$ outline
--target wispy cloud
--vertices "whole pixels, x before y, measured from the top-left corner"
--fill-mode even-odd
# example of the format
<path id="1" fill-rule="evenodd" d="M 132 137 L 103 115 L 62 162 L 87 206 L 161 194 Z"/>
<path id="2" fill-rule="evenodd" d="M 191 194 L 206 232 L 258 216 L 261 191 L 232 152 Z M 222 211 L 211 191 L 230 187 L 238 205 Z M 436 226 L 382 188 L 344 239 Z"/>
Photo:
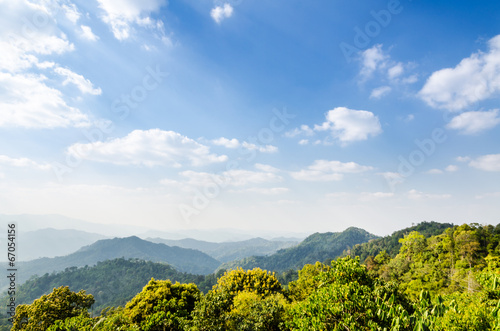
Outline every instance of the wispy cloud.
<path id="1" fill-rule="evenodd" d="M 124 1 L 108 0 L 98 0 L 99 6 L 104 12 L 102 20 L 109 25 L 116 39 L 120 40 L 124 40 L 129 38 L 132 32 L 133 26 L 140 26 L 158 29 L 163 33 L 163 25 L 149 17 L 150 13 L 158 11 L 166 2 L 163 0 L 128 0 Z"/>
<path id="2" fill-rule="evenodd" d="M 499 172 L 500 170 L 500 154 L 490 154 L 488 155 L 484 155 L 472 160 L 469 162 L 469 166 L 473 167 L 480 170 L 491 172 Z"/>
<path id="3" fill-rule="evenodd" d="M 295 172 L 290 172 L 290 174 L 295 180 L 312 181 L 341 181 L 346 173 L 359 173 L 368 171 L 373 169 L 372 167 L 360 165 L 354 162 L 348 162 L 344 163 L 339 161 L 316 160 L 313 164 L 302 170 Z"/>

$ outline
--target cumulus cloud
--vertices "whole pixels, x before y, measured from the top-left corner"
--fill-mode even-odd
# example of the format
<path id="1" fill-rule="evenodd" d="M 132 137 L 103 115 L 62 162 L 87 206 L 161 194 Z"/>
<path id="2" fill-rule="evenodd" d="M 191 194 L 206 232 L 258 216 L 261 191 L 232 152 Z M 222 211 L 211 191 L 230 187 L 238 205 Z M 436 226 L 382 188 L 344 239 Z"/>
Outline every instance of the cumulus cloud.
<path id="1" fill-rule="evenodd" d="M 152 19 L 148 16 L 150 13 L 158 11 L 165 2 L 164 0 L 98 0 L 99 6 L 104 12 L 102 19 L 105 23 L 109 25 L 116 39 L 120 40 L 124 40 L 130 37 L 132 29 L 132 25 L 144 26 L 159 29 L 163 34 L 163 24 Z"/>
<path id="2" fill-rule="evenodd" d="M 445 169 L 445 171 L 450 172 L 455 172 L 459 170 L 459 167 L 455 165 L 448 165 Z"/>
<path id="3" fill-rule="evenodd" d="M 381 133 L 382 129 L 378 117 L 371 112 L 363 110 L 355 110 L 344 107 L 338 107 L 326 113 L 326 120 L 323 124 L 315 126 L 314 130 L 319 131 L 330 131 L 333 137 L 344 143 L 355 141 L 366 140 L 370 136 L 375 136 Z"/>
<path id="4" fill-rule="evenodd" d="M 453 111 L 461 110 L 475 103 L 489 98 L 496 94 L 500 91 L 500 34 L 488 41 L 489 50 L 485 53 L 481 52 L 474 53 L 469 57 L 463 59 L 458 65 L 453 68 L 447 68 L 436 71 L 430 76 L 419 93 L 420 98 L 432 107 L 445 109 Z"/>
<path id="5" fill-rule="evenodd" d="M 349 162 L 345 163 L 338 161 L 316 160 L 313 164 L 304 169 L 297 172 L 290 172 L 290 174 L 295 180 L 312 181 L 338 181 L 343 179 L 344 174 L 349 173 L 360 173 L 374 169 L 372 167 L 360 165 L 354 162 Z"/>
<path id="6" fill-rule="evenodd" d="M 199 166 L 207 164 L 227 161 L 227 156 L 210 153 L 210 148 L 178 133 L 171 131 L 165 131 L 158 129 L 152 129 L 148 130 L 134 130 L 126 136 L 122 138 L 117 138 L 104 142 L 100 141 L 91 143 L 78 143 L 73 145 L 68 148 L 67 153 L 75 158 L 86 159 L 99 162 L 103 162 L 121 165 L 137 165 L 150 167 L 163 165 L 179 167 L 185 164 L 189 164 L 195 166 Z"/>
<path id="7" fill-rule="evenodd" d="M 220 24 L 223 19 L 231 17 L 233 13 L 233 7 L 229 4 L 227 3 L 222 6 L 217 6 L 211 10 L 210 14 L 214 21 L 218 24 Z"/>
<path id="8" fill-rule="evenodd" d="M 473 167 L 480 170 L 492 172 L 499 172 L 500 170 L 500 154 L 491 154 L 487 155 L 481 156 L 469 162 L 469 166 Z"/>
<path id="9" fill-rule="evenodd" d="M 492 128 L 496 126 L 500 123 L 499 109 L 495 109 L 487 111 L 475 111 L 465 112 L 455 117 L 448 123 L 447 128 L 451 129 L 458 130 L 463 134 L 470 135 L 479 133 L 487 130 Z"/>

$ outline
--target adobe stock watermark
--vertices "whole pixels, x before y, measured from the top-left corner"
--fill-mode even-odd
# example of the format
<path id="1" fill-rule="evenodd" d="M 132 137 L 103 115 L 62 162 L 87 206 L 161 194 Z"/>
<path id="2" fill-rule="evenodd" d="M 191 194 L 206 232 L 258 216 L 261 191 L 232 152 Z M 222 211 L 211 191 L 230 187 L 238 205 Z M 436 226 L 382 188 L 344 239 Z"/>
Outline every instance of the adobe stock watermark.
<path id="1" fill-rule="evenodd" d="M 80 130 L 85 138 L 84 143 L 74 144 L 71 153 L 66 153 L 66 157 L 64 163 L 56 162 L 52 163 L 52 168 L 59 182 L 62 182 L 64 176 L 73 172 L 76 168 L 80 166 L 83 161 L 89 154 L 88 145 L 96 142 L 103 141 L 110 136 L 115 129 L 114 123 L 109 120 L 95 121 L 93 126 L 89 129 Z M 162 72 L 158 65 L 154 69 L 149 66 L 145 68 L 146 73 L 143 78 L 140 84 L 133 87 L 129 92 L 123 94 L 112 102 L 110 111 L 117 115 L 119 119 L 123 121 L 130 115 L 131 109 L 137 108 L 140 103 L 146 100 L 150 92 L 159 87 L 169 73 Z"/>
<path id="2" fill-rule="evenodd" d="M 210 202 L 218 197 L 223 189 L 229 185 L 233 179 L 223 173 L 233 170 L 237 170 L 241 168 L 241 163 L 237 160 L 229 160 L 226 164 L 224 171 L 219 174 L 215 174 L 211 176 L 211 181 L 205 185 L 202 189 L 195 189 L 191 204 L 181 204 L 177 207 L 183 219 L 187 224 L 191 223 L 193 217 L 198 215 L 210 205 Z M 242 146 L 238 149 L 239 155 L 248 155 L 244 160 L 246 162 L 250 162 L 257 157 L 259 150 L 272 142 L 275 138 L 275 134 L 282 132 L 290 124 L 290 120 L 296 117 L 296 115 L 288 113 L 286 109 L 281 110 L 273 109 L 273 116 L 269 121 L 268 126 L 261 129 L 255 136 L 251 136 L 247 138 L 248 142 L 256 147 L 252 148 L 246 148 Z"/>
<path id="3" fill-rule="evenodd" d="M 373 39 L 380 35 L 383 29 L 388 27 L 392 21 L 393 17 L 400 14 L 404 8 L 399 0 L 389 0 L 385 9 L 377 10 L 379 11 L 371 10 L 370 12 L 371 20 L 366 23 L 362 27 L 356 26 L 353 28 L 354 32 L 354 36 L 351 43 L 345 42 L 341 42 L 339 45 L 340 49 L 346 60 L 349 63 L 356 58 L 360 51 L 366 49 L 371 44 Z M 406 1 L 410 2 L 413 0 L 408 0 Z"/>

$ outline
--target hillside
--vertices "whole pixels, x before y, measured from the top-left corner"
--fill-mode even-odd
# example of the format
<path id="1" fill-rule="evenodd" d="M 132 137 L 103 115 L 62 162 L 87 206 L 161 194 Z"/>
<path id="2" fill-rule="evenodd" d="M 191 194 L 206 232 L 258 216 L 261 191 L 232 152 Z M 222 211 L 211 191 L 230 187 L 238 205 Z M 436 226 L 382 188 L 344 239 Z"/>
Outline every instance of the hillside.
<path id="1" fill-rule="evenodd" d="M 348 252 L 345 253 L 353 257 L 358 255 L 363 262 L 368 256 L 375 256 L 384 249 L 390 257 L 395 257 L 398 253 L 401 247 L 399 240 L 412 231 L 417 231 L 425 237 L 427 238 L 441 234 L 447 229 L 453 227 L 453 224 L 448 223 L 426 222 L 422 222 L 417 225 L 396 231 L 391 235 L 380 238 L 356 245 Z"/>
<path id="2" fill-rule="evenodd" d="M 179 271 L 197 274 L 209 274 L 214 272 L 221 263 L 202 252 L 195 250 L 176 247 L 170 247 L 166 245 L 153 243 L 133 236 L 131 237 L 100 240 L 91 245 L 83 247 L 77 251 L 67 256 L 51 258 L 43 258 L 27 262 L 19 262 L 17 267 L 24 272 L 19 274 L 18 283 L 21 284 L 32 276 L 36 274 L 40 276 L 55 271 L 60 271 L 70 267 L 81 267 L 87 265 L 92 266 L 98 262 L 122 257 L 127 259 L 132 258 L 155 262 L 162 262 L 170 264 Z M 2 279 L 1 288 L 4 288 L 6 280 Z"/>
<path id="3" fill-rule="evenodd" d="M 357 244 L 363 243 L 378 237 L 362 229 L 351 227 L 344 231 L 335 233 L 330 232 L 326 233 L 316 233 L 308 237 L 297 246 L 280 250 L 275 254 L 268 256 L 253 256 L 244 259 L 223 264 L 220 268 L 233 269 L 240 267 L 244 269 L 251 269 L 257 267 L 268 270 L 280 272 L 286 271 L 290 269 L 300 269 L 306 264 L 312 264 L 318 261 L 322 262 L 334 259 L 342 254 L 346 250 Z"/>
<path id="4" fill-rule="evenodd" d="M 268 240 L 261 238 L 257 238 L 241 241 L 216 243 L 191 239 L 173 240 L 158 238 L 149 238 L 146 240 L 156 243 L 162 243 L 171 246 L 176 246 L 184 248 L 195 249 L 203 252 L 223 263 L 242 259 L 251 256 L 263 256 L 270 255 L 281 249 L 288 248 L 297 245 L 299 241 L 285 240 Z"/>
<path id="5" fill-rule="evenodd" d="M 70 254 L 85 246 L 89 245 L 101 239 L 106 239 L 105 236 L 98 234 L 75 230 L 59 230 L 50 228 L 40 230 L 24 232 L 19 239 L 19 261 L 27 261 L 37 259 L 37 258 L 62 256 Z"/>
<path id="6" fill-rule="evenodd" d="M 169 265 L 147 261 L 135 260 L 115 259 L 97 263 L 94 267 L 69 268 L 64 271 L 31 279 L 19 287 L 16 298 L 19 304 L 31 303 L 37 298 L 52 291 L 54 287 L 67 286 L 72 290 L 77 292 L 82 289 L 94 296 L 95 302 L 93 306 L 93 312 L 98 313 L 103 309 L 110 306 L 122 306 L 141 290 L 151 278 L 160 279 L 168 279 L 173 282 L 194 283 L 202 290 L 206 292 L 214 285 L 216 280 L 215 275 L 204 276 L 178 272 Z M 6 297 L 0 301 L 6 307 Z"/>

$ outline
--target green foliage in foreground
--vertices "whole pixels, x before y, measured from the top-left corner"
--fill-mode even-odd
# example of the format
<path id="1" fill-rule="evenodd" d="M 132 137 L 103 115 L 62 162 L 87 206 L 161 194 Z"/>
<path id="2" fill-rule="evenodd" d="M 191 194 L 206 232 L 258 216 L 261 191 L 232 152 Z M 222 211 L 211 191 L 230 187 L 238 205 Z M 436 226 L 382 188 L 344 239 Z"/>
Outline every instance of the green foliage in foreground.
<path id="1" fill-rule="evenodd" d="M 152 280 L 123 308 L 113 308 L 103 311 L 100 316 L 91 317 L 88 311 L 92 298 L 84 293 L 68 292 L 68 288 L 59 288 L 30 305 L 19 306 L 16 315 L 16 330 L 45 330 L 56 331 L 67 330 L 302 330 L 404 330 L 413 331 L 436 330 L 500 330 L 500 227 L 466 224 L 450 228 L 438 235 L 427 237 L 414 230 L 400 239 L 401 248 L 394 258 L 383 252 L 366 259 L 366 265 L 361 264 L 359 257 L 348 256 L 334 260 L 328 265 L 319 262 L 303 266 L 297 279 L 284 288 L 274 273 L 256 268 L 252 270 L 237 269 L 224 273 L 210 291 L 204 296 L 194 284 L 183 284 Z"/>

